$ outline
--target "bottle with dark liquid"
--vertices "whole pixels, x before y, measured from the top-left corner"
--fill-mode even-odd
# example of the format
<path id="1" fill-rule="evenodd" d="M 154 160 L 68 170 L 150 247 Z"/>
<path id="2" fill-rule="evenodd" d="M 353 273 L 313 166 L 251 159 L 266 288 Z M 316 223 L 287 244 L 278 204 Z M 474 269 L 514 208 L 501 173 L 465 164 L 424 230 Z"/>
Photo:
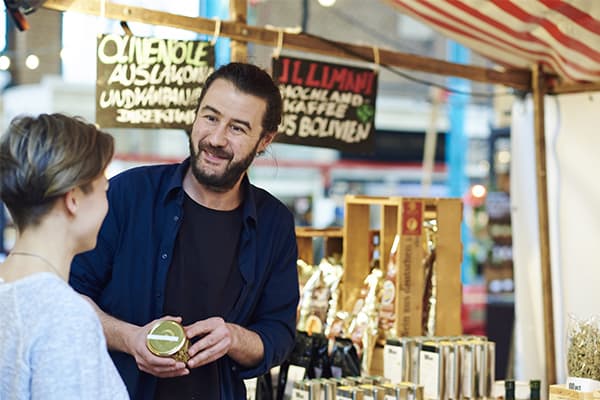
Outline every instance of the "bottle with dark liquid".
<path id="1" fill-rule="evenodd" d="M 540 380 L 531 380 L 530 383 L 530 400 L 540 400 Z"/>
<path id="2" fill-rule="evenodd" d="M 514 380 L 505 380 L 505 400 L 515 400 L 515 384 Z"/>

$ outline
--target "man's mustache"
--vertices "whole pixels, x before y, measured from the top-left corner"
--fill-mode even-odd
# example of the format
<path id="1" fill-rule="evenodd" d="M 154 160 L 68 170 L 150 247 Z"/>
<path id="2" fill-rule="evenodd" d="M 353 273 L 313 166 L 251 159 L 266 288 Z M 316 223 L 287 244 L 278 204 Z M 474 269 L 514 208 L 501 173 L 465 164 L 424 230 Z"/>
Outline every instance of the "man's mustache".
<path id="1" fill-rule="evenodd" d="M 226 159 L 230 160 L 234 157 L 232 153 L 222 148 L 212 146 L 207 144 L 199 143 L 198 146 L 199 152 L 201 151 L 205 151 L 217 157 Z"/>

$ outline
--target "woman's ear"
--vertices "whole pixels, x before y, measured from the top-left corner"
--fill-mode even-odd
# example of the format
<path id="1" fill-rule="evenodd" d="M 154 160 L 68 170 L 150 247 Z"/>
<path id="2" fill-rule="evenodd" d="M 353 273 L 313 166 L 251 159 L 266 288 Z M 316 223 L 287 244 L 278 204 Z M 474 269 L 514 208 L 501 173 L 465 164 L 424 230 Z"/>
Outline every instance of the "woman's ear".
<path id="1" fill-rule="evenodd" d="M 64 200 L 66 209 L 72 214 L 76 214 L 78 207 L 78 200 L 79 202 L 78 196 L 76 192 L 77 188 L 74 188 L 70 190 L 64 195 Z"/>

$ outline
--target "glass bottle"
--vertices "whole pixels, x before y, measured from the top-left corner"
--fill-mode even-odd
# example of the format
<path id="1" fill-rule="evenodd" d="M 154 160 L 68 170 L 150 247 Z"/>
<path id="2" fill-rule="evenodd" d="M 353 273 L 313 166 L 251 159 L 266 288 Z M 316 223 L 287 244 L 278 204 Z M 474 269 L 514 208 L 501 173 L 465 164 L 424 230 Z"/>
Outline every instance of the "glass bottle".
<path id="1" fill-rule="evenodd" d="M 505 380 L 505 400 L 515 400 L 515 384 L 514 380 Z"/>
<path id="2" fill-rule="evenodd" d="M 530 400 L 540 400 L 540 380 L 531 380 L 530 383 Z"/>

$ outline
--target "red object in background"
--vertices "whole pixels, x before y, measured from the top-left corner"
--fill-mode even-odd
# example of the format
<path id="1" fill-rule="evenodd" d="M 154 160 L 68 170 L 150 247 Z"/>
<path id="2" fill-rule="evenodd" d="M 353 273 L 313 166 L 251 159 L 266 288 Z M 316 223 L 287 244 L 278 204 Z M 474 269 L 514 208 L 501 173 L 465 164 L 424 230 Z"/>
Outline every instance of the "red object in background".
<path id="1" fill-rule="evenodd" d="M 463 300 L 461 308 L 461 317 L 463 329 L 463 334 L 478 335 L 484 336 L 486 333 L 486 308 L 487 296 L 485 284 L 465 284 L 463 287 Z"/>

